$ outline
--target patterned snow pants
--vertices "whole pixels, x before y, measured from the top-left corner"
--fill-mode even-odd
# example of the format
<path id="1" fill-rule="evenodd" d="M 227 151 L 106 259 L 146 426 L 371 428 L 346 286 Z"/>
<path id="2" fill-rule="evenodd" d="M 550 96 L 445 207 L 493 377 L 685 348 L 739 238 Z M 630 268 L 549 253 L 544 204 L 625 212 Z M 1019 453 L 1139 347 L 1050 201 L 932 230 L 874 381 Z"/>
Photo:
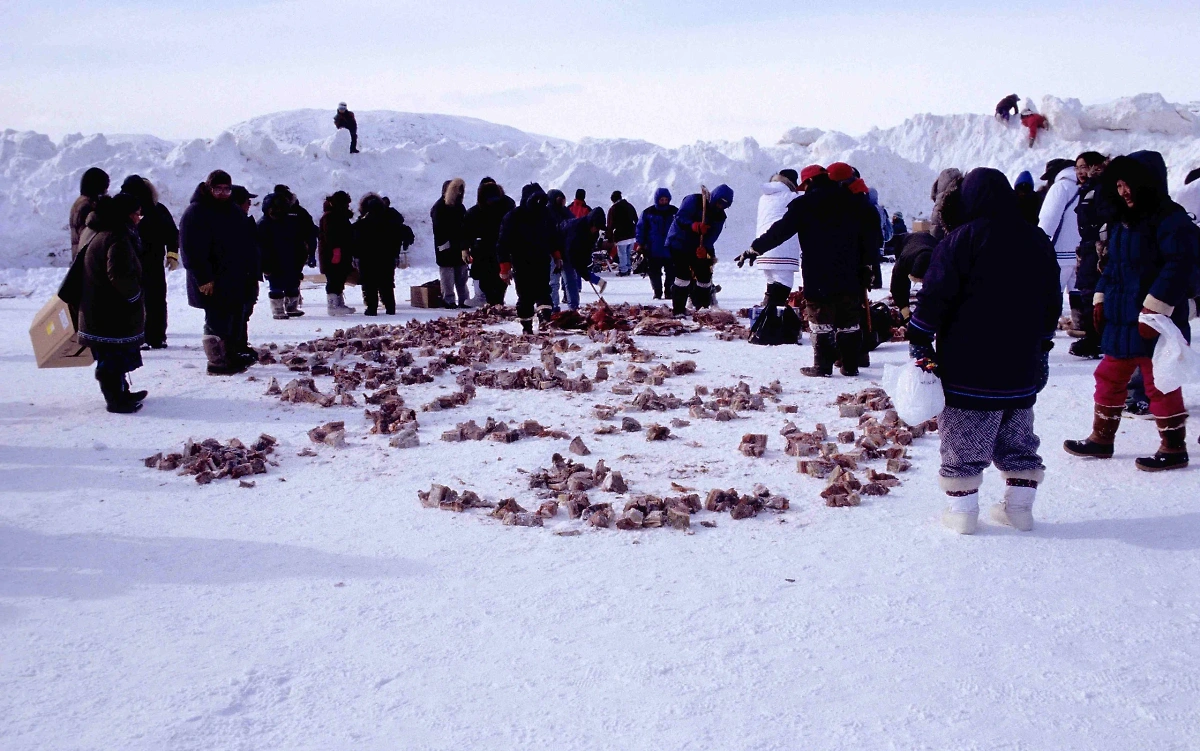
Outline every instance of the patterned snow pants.
<path id="1" fill-rule="evenodd" d="M 1045 469 L 1037 452 L 1041 441 L 1034 432 L 1034 413 L 1032 409 L 993 411 L 978 411 L 946 407 L 937 421 L 941 440 L 942 464 L 940 474 L 942 478 L 977 478 L 992 463 L 1006 476 L 1038 480 Z"/>

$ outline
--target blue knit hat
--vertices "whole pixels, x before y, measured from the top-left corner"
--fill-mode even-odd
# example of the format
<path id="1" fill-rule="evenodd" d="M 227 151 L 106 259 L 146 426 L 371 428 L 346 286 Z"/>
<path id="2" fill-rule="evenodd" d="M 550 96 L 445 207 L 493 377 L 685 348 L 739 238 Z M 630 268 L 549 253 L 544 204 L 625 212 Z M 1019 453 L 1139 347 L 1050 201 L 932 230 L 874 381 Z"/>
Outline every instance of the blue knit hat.
<path id="1" fill-rule="evenodd" d="M 1014 184 L 1014 188 L 1018 187 L 1024 184 L 1032 188 L 1034 185 L 1034 181 L 1032 175 L 1029 171 L 1022 171 L 1019 175 Z"/>

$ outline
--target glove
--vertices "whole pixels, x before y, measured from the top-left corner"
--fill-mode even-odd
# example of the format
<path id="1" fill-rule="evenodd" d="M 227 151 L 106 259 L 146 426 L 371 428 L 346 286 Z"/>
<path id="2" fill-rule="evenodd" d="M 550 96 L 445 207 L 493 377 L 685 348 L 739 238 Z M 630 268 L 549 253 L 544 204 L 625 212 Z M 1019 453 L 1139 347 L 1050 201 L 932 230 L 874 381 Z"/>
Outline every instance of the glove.
<path id="1" fill-rule="evenodd" d="M 331 260 L 332 264 L 337 265 L 341 263 L 342 259 L 342 253 L 341 248 L 334 248 L 331 255 Z"/>
<path id="2" fill-rule="evenodd" d="M 697 248 L 696 255 L 697 259 L 704 260 L 708 259 L 708 250 L 702 245 Z"/>
<path id="3" fill-rule="evenodd" d="M 209 282 L 198 287 L 198 288 L 201 293 L 206 296 L 210 296 L 214 293 L 215 289 L 215 282 Z"/>
<path id="4" fill-rule="evenodd" d="M 709 231 L 710 227 L 706 224 L 702 222 L 694 222 L 691 226 L 692 231 L 698 234 L 703 235 Z"/>
<path id="5" fill-rule="evenodd" d="M 641 250 L 641 246 L 640 244 L 635 242 L 633 246 L 633 252 L 638 254 Z"/>
<path id="6" fill-rule="evenodd" d="M 1102 332 L 1105 324 L 1105 317 L 1104 304 L 1101 302 L 1093 306 L 1092 314 L 1094 326 L 1097 332 Z"/>
<path id="7" fill-rule="evenodd" d="M 736 264 L 739 268 L 743 267 L 744 263 L 748 262 L 752 268 L 753 265 L 760 254 L 752 248 L 745 251 L 735 259 Z"/>
<path id="8" fill-rule="evenodd" d="M 553 255 L 553 268 L 555 273 L 560 273 L 563 269 L 563 260 L 561 254 L 556 251 Z"/>
<path id="9" fill-rule="evenodd" d="M 464 265 L 469 265 L 471 262 L 470 256 L 468 251 L 464 250 L 461 253 Z"/>
<path id="10" fill-rule="evenodd" d="M 174 271 L 180 268 L 180 262 L 178 252 L 168 252 L 166 255 L 164 264 L 167 271 Z"/>
<path id="11" fill-rule="evenodd" d="M 1041 351 L 1044 355 L 1048 355 L 1049 352 L 1053 350 L 1055 346 L 1055 341 L 1051 338 L 1049 338 L 1042 341 Z"/>
<path id="12" fill-rule="evenodd" d="M 1139 320 L 1138 327 L 1138 334 L 1144 339 L 1151 341 L 1159 337 L 1159 332 Z M 1140 314 L 1153 314 L 1156 312 L 1143 307 Z"/>
<path id="13" fill-rule="evenodd" d="M 512 267 L 510 263 L 500 263 L 500 275 L 503 280 L 507 282 L 512 279 Z"/>

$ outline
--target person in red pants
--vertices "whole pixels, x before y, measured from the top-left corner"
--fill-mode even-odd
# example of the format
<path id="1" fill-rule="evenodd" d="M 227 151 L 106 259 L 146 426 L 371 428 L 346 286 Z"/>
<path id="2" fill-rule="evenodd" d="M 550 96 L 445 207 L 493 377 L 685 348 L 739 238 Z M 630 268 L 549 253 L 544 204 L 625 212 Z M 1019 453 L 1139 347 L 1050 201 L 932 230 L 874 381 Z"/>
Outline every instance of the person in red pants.
<path id="1" fill-rule="evenodd" d="M 1097 330 L 1101 331 L 1101 351 L 1104 356 L 1095 373 L 1096 388 L 1093 433 L 1085 440 L 1064 442 L 1065 451 L 1080 457 L 1111 458 L 1126 396 L 1126 388 L 1136 368 L 1140 368 L 1161 439 L 1160 449 L 1151 457 L 1136 459 L 1137 468 L 1148 472 L 1179 469 L 1188 465 L 1185 428 L 1187 416 L 1181 388 L 1165 395 L 1155 387 L 1152 357 L 1158 333 L 1138 320 L 1141 313 L 1156 313 L 1169 317 L 1189 341 L 1188 305 L 1196 260 L 1200 251 L 1200 233 L 1183 208 L 1171 201 L 1167 189 L 1167 169 L 1160 153 L 1145 151 L 1114 159 L 1105 175 L 1105 186 L 1116 212 L 1109 225 L 1107 262 L 1096 289 L 1094 315 Z"/>

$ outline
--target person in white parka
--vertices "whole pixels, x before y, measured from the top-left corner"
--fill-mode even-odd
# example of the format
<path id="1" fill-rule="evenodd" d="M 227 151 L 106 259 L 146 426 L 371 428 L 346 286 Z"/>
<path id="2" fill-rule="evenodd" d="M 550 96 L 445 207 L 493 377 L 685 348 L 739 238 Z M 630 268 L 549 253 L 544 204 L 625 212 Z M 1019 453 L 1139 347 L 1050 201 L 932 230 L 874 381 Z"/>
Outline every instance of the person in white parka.
<path id="1" fill-rule="evenodd" d="M 798 239 L 793 237 L 780 246 L 758 256 L 755 261 L 766 277 L 767 287 L 763 306 L 784 306 L 793 288 L 796 273 L 799 269 L 800 247 Z M 757 236 L 761 236 L 785 214 L 789 204 L 800 195 L 798 186 L 799 176 L 793 169 L 783 169 L 764 186 L 758 205 L 757 218 Z"/>
<path id="2" fill-rule="evenodd" d="M 1060 289 L 1069 293 L 1075 290 L 1075 280 L 1077 264 L 1077 250 L 1081 240 L 1075 209 L 1079 202 L 1079 180 L 1075 170 L 1068 168 L 1058 173 L 1046 194 L 1039 216 L 1039 227 L 1051 238 L 1060 270 Z"/>

